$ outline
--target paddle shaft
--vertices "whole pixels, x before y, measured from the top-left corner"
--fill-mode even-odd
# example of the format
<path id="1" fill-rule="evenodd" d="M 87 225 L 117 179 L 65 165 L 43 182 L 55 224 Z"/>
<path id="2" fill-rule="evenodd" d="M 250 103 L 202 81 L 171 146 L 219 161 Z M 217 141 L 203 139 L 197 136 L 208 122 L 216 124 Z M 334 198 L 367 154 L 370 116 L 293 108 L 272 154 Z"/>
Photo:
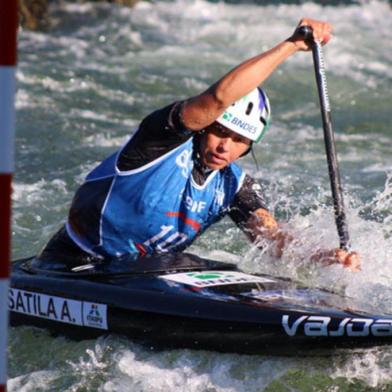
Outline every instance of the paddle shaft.
<path id="1" fill-rule="evenodd" d="M 343 195 L 335 144 L 334 133 L 332 125 L 331 112 L 328 94 L 323 56 L 321 44 L 313 39 L 312 31 L 308 26 L 302 26 L 299 31 L 312 42 L 312 50 L 314 67 L 319 96 L 326 152 L 330 182 L 334 205 L 335 219 L 340 242 L 340 249 L 349 250 L 350 244 L 347 221 L 345 212 Z"/>

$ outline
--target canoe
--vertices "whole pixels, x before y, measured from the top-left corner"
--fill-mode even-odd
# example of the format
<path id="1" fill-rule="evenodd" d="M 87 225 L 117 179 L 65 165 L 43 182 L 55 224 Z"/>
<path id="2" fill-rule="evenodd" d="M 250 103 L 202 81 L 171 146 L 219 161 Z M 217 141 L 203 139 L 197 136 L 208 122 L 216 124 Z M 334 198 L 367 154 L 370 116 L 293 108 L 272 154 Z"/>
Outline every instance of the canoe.
<path id="1" fill-rule="evenodd" d="M 114 261 L 110 263 L 87 264 L 70 269 L 62 262 L 46 262 L 33 257 L 13 262 L 9 298 L 10 321 L 12 326 L 29 325 L 48 329 L 54 333 L 68 336 L 75 339 L 94 338 L 101 335 L 114 334 L 124 335 L 135 341 L 154 349 L 185 348 L 254 354 L 296 355 L 303 353 L 312 355 L 342 348 L 359 348 L 392 343 L 392 315 L 381 314 L 362 304 L 356 304 L 354 300 L 323 289 L 305 287 L 291 280 L 264 275 L 252 275 L 240 271 L 236 265 L 202 258 L 188 253 L 145 256 L 137 261 Z"/>

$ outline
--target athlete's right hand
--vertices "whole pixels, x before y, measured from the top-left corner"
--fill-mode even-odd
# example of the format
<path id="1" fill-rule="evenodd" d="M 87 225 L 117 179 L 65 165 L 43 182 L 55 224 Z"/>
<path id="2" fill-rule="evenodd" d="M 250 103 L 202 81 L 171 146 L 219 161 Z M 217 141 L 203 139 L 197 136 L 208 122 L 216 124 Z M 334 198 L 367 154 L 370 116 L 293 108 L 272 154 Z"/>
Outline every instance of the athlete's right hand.
<path id="1" fill-rule="evenodd" d="M 344 267 L 353 272 L 357 272 L 361 271 L 360 262 L 360 255 L 356 252 L 348 252 L 342 249 L 335 249 L 331 250 L 319 250 L 311 257 L 311 261 L 314 261 L 324 263 L 328 265 L 335 264 L 340 264 Z"/>
<path id="2" fill-rule="evenodd" d="M 335 256 L 336 260 L 346 268 L 354 272 L 358 272 L 361 270 L 360 265 L 360 257 L 358 253 L 356 252 L 348 252 L 344 250 L 340 249 L 336 249 L 335 252 Z"/>

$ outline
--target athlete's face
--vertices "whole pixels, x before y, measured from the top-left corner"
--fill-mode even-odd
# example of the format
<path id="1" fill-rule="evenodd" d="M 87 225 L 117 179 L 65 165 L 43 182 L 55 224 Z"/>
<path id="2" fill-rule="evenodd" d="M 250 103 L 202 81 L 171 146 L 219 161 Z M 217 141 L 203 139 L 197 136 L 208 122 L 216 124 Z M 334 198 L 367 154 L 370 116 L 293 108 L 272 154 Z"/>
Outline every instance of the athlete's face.
<path id="1" fill-rule="evenodd" d="M 201 139 L 200 152 L 202 163 L 209 168 L 215 170 L 222 169 L 239 158 L 249 149 L 251 142 L 250 140 L 214 122 L 214 123 L 207 127 Z"/>

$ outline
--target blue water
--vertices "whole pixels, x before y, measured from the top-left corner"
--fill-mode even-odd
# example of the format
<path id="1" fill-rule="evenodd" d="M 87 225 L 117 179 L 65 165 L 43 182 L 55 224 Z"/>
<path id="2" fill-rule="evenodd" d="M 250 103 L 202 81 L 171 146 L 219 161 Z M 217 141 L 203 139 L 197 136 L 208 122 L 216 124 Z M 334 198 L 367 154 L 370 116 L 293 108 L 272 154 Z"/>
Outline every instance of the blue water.
<path id="1" fill-rule="evenodd" d="M 52 5 L 53 28 L 47 33 L 20 32 L 17 107 L 16 162 L 14 190 L 13 258 L 27 256 L 38 251 L 64 220 L 74 192 L 90 169 L 119 146 L 134 130 L 140 120 L 155 108 L 198 93 L 240 61 L 270 47 L 288 36 L 302 16 L 323 18 L 334 24 L 335 37 L 325 49 L 327 75 L 338 151 L 353 246 L 362 256 L 362 272 L 355 275 L 336 266 L 324 267 L 310 264 L 307 257 L 315 248 L 329 248 L 337 246 L 312 61 L 310 53 L 297 54 L 279 68 L 265 85 L 272 104 L 273 124 L 264 142 L 255 149 L 259 170 L 249 155 L 243 159 L 242 166 L 262 183 L 271 210 L 298 240 L 279 261 L 250 246 L 241 232 L 226 218 L 192 246 L 193 253 L 238 263 L 247 272 L 264 272 L 298 279 L 312 286 L 332 288 L 368 302 L 387 312 L 392 312 L 392 193 L 391 116 L 392 96 L 391 6 L 383 1 L 364 1 L 356 5 L 322 6 L 314 3 L 271 5 L 211 3 L 200 0 L 179 0 L 172 2 L 140 2 L 133 10 L 114 5 L 89 3 Z M 250 357 L 184 350 L 152 352 L 126 339 L 113 336 L 103 339 L 74 342 L 61 337 L 53 338 L 45 331 L 28 328 L 14 328 L 10 335 L 9 390 L 14 391 L 242 391 L 305 391 L 392 390 L 391 347 L 375 348 L 328 358 L 280 358 L 263 355 Z"/>

